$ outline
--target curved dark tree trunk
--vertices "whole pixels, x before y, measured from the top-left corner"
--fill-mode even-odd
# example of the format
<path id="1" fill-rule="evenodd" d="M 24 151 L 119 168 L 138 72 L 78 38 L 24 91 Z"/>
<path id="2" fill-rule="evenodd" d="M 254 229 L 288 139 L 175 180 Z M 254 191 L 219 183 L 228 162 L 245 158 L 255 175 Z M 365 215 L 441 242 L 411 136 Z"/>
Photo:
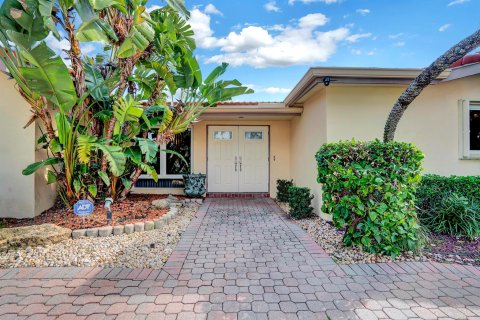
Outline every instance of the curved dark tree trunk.
<path id="1" fill-rule="evenodd" d="M 405 111 L 411 103 L 423 90 L 426 87 L 454 62 L 462 58 L 468 53 L 480 45 L 480 29 L 473 34 L 458 43 L 447 51 L 437 59 L 418 76 L 401 95 L 391 110 L 385 125 L 384 132 L 384 142 L 392 141 L 398 124 Z"/>

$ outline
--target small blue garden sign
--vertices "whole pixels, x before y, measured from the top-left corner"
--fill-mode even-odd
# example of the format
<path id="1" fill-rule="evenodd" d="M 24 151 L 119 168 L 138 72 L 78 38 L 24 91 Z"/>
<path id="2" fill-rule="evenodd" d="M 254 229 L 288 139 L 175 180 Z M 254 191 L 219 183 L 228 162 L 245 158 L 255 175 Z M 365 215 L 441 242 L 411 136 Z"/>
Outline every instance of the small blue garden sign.
<path id="1" fill-rule="evenodd" d="M 85 217 L 89 215 L 93 212 L 94 208 L 94 204 L 91 201 L 87 200 L 79 200 L 78 202 L 74 204 L 74 213 L 79 216 Z"/>

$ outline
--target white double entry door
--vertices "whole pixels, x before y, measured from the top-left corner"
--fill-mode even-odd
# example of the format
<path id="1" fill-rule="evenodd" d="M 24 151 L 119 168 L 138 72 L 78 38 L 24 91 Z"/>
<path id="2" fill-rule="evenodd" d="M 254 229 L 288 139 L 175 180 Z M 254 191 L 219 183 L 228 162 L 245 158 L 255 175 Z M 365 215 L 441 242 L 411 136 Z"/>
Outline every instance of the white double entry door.
<path id="1" fill-rule="evenodd" d="M 244 193 L 257 192 L 268 192 L 269 182 L 269 126 L 208 126 L 208 167 L 207 171 L 208 181 L 208 192 L 240 192 Z"/>

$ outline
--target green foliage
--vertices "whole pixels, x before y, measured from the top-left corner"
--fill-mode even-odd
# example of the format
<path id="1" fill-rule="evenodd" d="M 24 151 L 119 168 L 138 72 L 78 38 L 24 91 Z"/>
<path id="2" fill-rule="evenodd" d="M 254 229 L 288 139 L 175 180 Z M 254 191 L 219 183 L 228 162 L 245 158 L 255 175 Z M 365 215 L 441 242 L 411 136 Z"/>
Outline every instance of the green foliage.
<path id="1" fill-rule="evenodd" d="M 290 186 L 288 189 L 288 203 L 290 208 L 289 215 L 295 219 L 301 219 L 306 218 L 311 216 L 313 212 L 313 207 L 311 207 L 311 200 L 313 199 L 313 195 L 311 195 L 309 188 L 304 187 Z"/>
<path id="2" fill-rule="evenodd" d="M 377 140 L 368 142 L 344 141 L 322 145 L 316 156 L 318 167 L 318 182 L 322 183 L 323 195 L 323 202 L 322 211 L 332 215 L 335 226 L 339 228 L 346 228 L 343 241 L 347 245 L 357 244 L 362 246 L 365 251 L 375 253 L 381 253 L 391 255 L 398 255 L 401 250 L 417 250 L 419 246 L 418 233 L 418 220 L 415 210 L 415 191 L 420 180 L 421 166 L 423 155 L 413 144 L 394 142 L 383 143 Z"/>
<path id="3" fill-rule="evenodd" d="M 278 179 L 276 183 L 277 183 L 277 200 L 281 202 L 288 202 L 289 198 L 289 188 L 294 185 L 292 180 L 286 180 Z"/>
<path id="4" fill-rule="evenodd" d="M 46 132 L 38 142 L 40 147 L 46 150 L 49 158 L 28 166 L 22 173 L 29 175 L 44 167 L 50 167 L 46 174 L 46 183 L 56 183 L 61 199 L 68 205 L 87 197 L 93 200 L 102 199 L 107 196 L 118 199 L 126 196 L 143 171 L 158 180 L 158 174 L 155 169 L 159 152 L 175 153 L 169 150 L 159 150 L 159 145 L 170 142 L 175 135 L 188 129 L 207 108 L 215 106 L 220 100 L 229 100 L 235 96 L 253 92 L 236 80 L 220 80 L 228 65 L 220 65 L 204 78 L 194 52 L 195 44 L 193 31 L 187 20 L 189 13 L 183 0 L 168 0 L 163 7 L 147 12 L 148 0 L 4 0 L 0 7 L 0 60 L 6 67 L 21 94 L 30 105 L 32 114 L 29 124 L 39 121 Z M 69 42 L 68 65 L 60 56 L 60 52 L 48 47 L 46 39 L 49 34 Z M 79 42 L 88 42 L 87 46 L 93 46 L 98 54 L 92 57 L 84 54 Z M 147 139 L 150 133 L 155 133 L 153 139 Z"/>
<path id="5" fill-rule="evenodd" d="M 480 176 L 450 176 L 448 177 L 430 174 L 422 175 L 422 179 L 416 192 L 416 204 L 422 212 L 429 211 L 434 207 L 436 207 L 444 198 L 446 194 L 456 193 L 458 195 L 472 200 L 479 197 L 480 193 Z"/>
<path id="6" fill-rule="evenodd" d="M 459 195 L 455 193 L 444 194 L 443 198 L 439 203 L 435 203 L 428 211 L 420 211 L 419 215 L 421 223 L 433 232 L 438 233 L 456 236 L 462 236 L 472 240 L 480 236 L 480 205 L 478 202 Z"/>
<path id="7" fill-rule="evenodd" d="M 476 176 L 453 176 L 447 177 L 435 175 L 423 175 L 419 188 L 416 193 L 416 201 L 419 213 L 419 217 L 422 224 L 432 232 L 466 237 L 472 239 L 480 236 L 480 204 L 477 199 L 480 191 L 480 177 Z"/>

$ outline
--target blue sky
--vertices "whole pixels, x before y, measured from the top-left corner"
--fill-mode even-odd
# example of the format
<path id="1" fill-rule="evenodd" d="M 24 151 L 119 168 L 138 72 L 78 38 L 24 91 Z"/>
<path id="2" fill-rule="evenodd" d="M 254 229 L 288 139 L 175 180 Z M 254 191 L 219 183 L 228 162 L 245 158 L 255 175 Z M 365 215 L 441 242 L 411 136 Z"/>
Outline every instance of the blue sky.
<path id="1" fill-rule="evenodd" d="M 249 101 L 282 101 L 291 88 L 297 83 L 310 66 L 412 67 L 424 67 L 457 42 L 480 28 L 480 0 L 315 0 L 245 0 L 241 1 L 187 0 L 187 5 L 191 12 L 191 23 L 195 30 L 198 48 L 196 52 L 205 74 L 223 60 L 231 64 L 225 78 L 236 78 L 254 88 L 257 93 L 238 99 Z M 153 0 L 149 4 L 162 4 Z"/>

